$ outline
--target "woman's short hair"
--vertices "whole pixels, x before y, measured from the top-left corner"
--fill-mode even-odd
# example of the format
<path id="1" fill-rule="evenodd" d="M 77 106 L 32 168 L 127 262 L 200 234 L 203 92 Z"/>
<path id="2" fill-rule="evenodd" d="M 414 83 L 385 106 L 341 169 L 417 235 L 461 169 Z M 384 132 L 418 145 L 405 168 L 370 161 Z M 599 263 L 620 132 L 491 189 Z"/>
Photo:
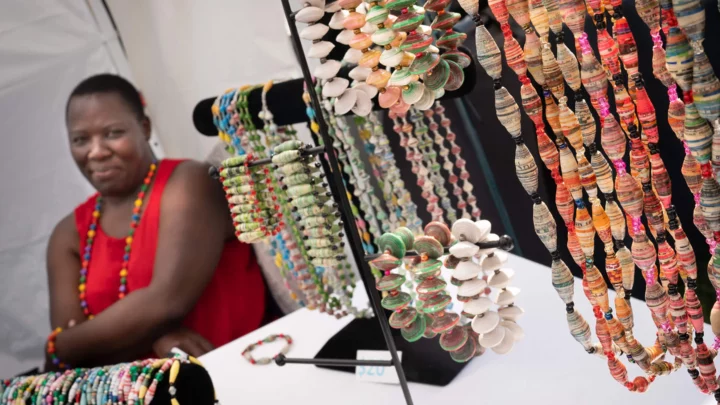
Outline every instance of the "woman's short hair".
<path id="1" fill-rule="evenodd" d="M 71 99 L 75 97 L 103 93 L 113 93 L 119 95 L 125 102 L 134 114 L 137 116 L 138 120 L 142 120 L 146 118 L 143 101 L 139 91 L 127 80 L 120 76 L 106 73 L 92 76 L 85 79 L 76 86 L 69 96 L 66 106 L 66 118 Z"/>

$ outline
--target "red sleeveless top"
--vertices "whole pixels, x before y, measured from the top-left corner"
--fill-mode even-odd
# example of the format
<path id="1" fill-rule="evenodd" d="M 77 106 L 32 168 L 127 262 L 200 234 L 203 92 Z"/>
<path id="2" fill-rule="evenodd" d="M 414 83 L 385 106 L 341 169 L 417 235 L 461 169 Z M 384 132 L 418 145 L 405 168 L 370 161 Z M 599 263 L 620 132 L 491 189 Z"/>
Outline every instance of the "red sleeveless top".
<path id="1" fill-rule="evenodd" d="M 242 243 L 235 238 L 225 243 L 223 252 L 212 279 L 194 308 L 183 321 L 184 325 L 203 336 L 217 348 L 259 327 L 265 313 L 265 286 L 260 269 L 250 245 Z M 128 269 L 127 284 L 128 293 L 148 286 L 152 278 L 158 239 L 161 204 L 164 188 L 174 170 L 182 161 L 165 159 L 160 162 L 141 219 L 135 232 Z M 119 274 L 122 265 L 125 245 L 124 238 L 114 238 L 106 235 L 98 224 L 96 235 L 94 239 L 86 284 L 86 300 L 91 313 L 98 314 L 118 300 Z M 75 209 L 75 220 L 80 239 L 80 252 L 84 252 L 87 234 L 98 195 L 97 193 Z"/>

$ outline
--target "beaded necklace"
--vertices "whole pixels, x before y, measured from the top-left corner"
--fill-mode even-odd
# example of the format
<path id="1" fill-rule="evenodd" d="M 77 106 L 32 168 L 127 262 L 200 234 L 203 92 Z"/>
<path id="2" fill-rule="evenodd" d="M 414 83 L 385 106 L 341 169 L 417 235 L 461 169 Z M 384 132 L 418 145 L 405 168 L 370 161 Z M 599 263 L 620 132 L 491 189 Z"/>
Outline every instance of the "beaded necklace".
<path id="1" fill-rule="evenodd" d="M 141 186 L 134 204 L 128 235 L 125 239 L 125 245 L 122 265 L 119 274 L 118 299 L 123 299 L 128 292 L 127 287 L 127 279 L 129 268 L 130 256 L 135 232 L 142 216 L 142 211 L 145 195 L 151 184 L 157 167 L 157 163 L 154 159 L 150 165 L 149 170 Z M 97 232 L 101 215 L 102 201 L 102 195 L 96 198 L 95 208 L 92 214 L 90 226 L 86 234 L 86 242 L 80 272 L 79 285 L 78 287 L 80 304 L 85 315 L 91 320 L 94 316 L 88 306 L 86 299 L 86 295 L 87 279 L 92 252 L 93 243 Z"/>

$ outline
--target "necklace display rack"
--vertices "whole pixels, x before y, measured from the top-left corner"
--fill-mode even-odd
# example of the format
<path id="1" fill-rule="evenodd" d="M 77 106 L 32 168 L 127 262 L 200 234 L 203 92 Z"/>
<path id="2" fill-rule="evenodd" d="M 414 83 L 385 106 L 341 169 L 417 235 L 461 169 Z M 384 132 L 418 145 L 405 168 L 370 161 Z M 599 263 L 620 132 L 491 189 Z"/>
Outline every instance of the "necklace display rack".
<path id="1" fill-rule="evenodd" d="M 368 262 L 378 255 L 366 255 L 353 217 L 338 161 L 335 153 L 324 153 L 324 147 L 320 146 L 306 150 L 307 154 L 315 154 L 326 157 L 320 159 L 330 184 L 331 191 L 341 213 L 346 235 L 376 317 L 372 319 L 355 319 L 330 339 L 314 358 L 289 358 L 282 355 L 276 358 L 276 364 L 309 364 L 341 371 L 354 371 L 354 366 L 394 366 L 407 404 L 413 404 L 407 381 L 444 386 L 450 383 L 466 364 L 454 362 L 434 340 L 423 339 L 412 344 L 403 339 L 399 331 L 390 328 L 385 310 L 381 307 L 381 296 L 375 288 L 375 282 Z M 288 0 L 282 1 L 296 55 L 302 69 L 303 79 L 296 79 L 275 84 L 272 92 L 267 93 L 267 104 L 271 106 L 277 126 L 307 122 L 306 109 L 301 97 L 305 84 L 315 111 L 322 111 L 320 103 L 307 62 L 303 55 L 301 41 L 294 19 L 295 15 Z M 216 96 L 199 101 L 193 112 L 194 125 L 199 132 L 207 136 L 217 136 L 217 130 L 214 125 L 211 108 Z M 441 99 L 451 99 L 461 97 L 471 92 L 475 85 L 476 69 L 472 62 L 464 71 L 466 80 L 459 89 L 447 92 Z M 355 360 L 357 350 L 389 350 L 392 360 L 382 361 Z M 261 92 L 259 88 L 248 95 L 248 108 L 256 125 L 263 127 L 257 113 L 261 110 Z M 318 132 L 322 139 L 313 134 L 315 144 L 333 145 L 333 141 L 328 132 L 328 126 L 322 114 L 317 114 Z M 511 237 L 504 236 L 485 247 L 497 247 L 507 251 L 514 247 Z M 256 160 L 251 165 L 270 164 L 269 159 Z M 347 75 L 347 69 L 341 69 L 340 76 Z M 407 256 L 417 255 L 415 251 L 408 251 Z M 402 363 L 397 352 L 402 352 Z"/>

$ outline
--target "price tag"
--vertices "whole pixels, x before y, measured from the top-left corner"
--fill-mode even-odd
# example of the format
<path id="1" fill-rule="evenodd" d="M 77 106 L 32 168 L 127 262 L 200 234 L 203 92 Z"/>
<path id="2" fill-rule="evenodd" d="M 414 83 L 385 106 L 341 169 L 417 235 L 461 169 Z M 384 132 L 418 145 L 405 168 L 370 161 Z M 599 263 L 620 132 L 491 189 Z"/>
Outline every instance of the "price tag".
<path id="1" fill-rule="evenodd" d="M 356 366 L 355 376 L 358 381 L 394 384 L 399 384 L 399 379 L 394 366 Z M 391 355 L 389 351 L 363 350 L 357 350 L 357 360 L 391 360 Z M 402 353 L 398 351 L 398 357 L 402 360 Z"/>

